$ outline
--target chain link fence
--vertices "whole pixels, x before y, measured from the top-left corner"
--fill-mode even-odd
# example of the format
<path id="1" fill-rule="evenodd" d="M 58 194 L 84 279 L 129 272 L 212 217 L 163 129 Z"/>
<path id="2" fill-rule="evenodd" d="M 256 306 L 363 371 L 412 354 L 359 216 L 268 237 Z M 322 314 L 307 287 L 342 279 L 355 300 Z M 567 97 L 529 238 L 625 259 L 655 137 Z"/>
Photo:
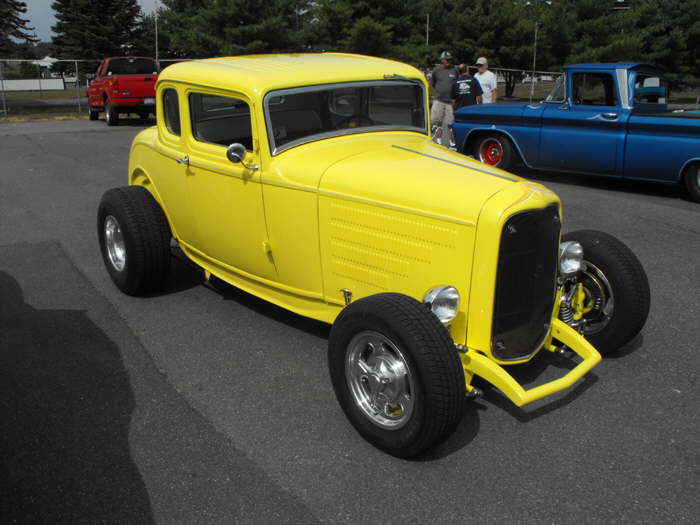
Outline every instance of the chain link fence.
<path id="1" fill-rule="evenodd" d="M 87 95 L 88 75 L 96 73 L 100 60 L 55 59 L 48 58 L 40 60 L 14 59 L 0 59 L 0 119 L 18 117 L 44 115 L 48 117 L 57 117 L 61 116 L 77 118 L 87 117 L 89 110 Z M 159 60 L 160 69 L 177 62 L 185 61 L 185 59 Z"/>

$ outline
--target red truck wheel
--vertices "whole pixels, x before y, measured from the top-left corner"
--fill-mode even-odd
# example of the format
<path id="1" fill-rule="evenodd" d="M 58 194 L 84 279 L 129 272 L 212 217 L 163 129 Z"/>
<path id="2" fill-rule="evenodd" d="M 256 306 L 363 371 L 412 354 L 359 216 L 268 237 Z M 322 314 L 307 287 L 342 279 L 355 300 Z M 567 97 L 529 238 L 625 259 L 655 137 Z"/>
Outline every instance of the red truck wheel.
<path id="1" fill-rule="evenodd" d="M 105 120 L 108 126 L 114 126 L 118 125 L 119 121 L 119 114 L 116 108 L 108 102 L 105 106 Z"/>

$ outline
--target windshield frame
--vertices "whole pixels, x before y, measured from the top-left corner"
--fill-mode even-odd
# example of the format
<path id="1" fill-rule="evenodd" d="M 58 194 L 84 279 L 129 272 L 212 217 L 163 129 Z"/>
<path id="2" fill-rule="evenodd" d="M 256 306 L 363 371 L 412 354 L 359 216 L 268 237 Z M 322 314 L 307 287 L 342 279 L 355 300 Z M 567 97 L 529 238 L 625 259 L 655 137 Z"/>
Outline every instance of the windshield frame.
<path id="1" fill-rule="evenodd" d="M 428 110 L 426 102 L 426 94 L 425 85 L 419 79 L 405 78 L 399 79 L 380 79 L 364 81 L 354 81 L 311 85 L 300 87 L 274 90 L 267 92 L 263 100 L 265 123 L 269 147 L 272 157 L 287 150 L 310 142 L 347 135 L 383 131 L 404 131 L 417 132 L 429 136 L 428 127 Z M 421 91 L 421 103 L 423 108 L 424 120 L 422 127 L 394 125 L 382 126 L 367 126 L 335 130 L 309 135 L 278 146 L 275 143 L 270 111 L 270 100 L 277 97 L 282 97 L 312 91 L 319 91 L 335 89 L 371 87 L 375 86 L 388 85 L 388 83 L 396 85 L 406 85 L 419 86 Z"/>

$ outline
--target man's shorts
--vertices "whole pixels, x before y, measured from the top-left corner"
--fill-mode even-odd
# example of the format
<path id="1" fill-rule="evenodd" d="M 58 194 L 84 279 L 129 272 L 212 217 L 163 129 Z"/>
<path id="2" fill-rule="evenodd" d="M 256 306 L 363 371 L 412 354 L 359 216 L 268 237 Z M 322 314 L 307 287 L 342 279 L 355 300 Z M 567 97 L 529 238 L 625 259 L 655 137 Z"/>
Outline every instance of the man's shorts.
<path id="1" fill-rule="evenodd" d="M 435 100 L 432 105 L 431 112 L 431 124 L 435 126 L 452 125 L 454 121 L 454 117 L 452 105 L 453 104 Z"/>

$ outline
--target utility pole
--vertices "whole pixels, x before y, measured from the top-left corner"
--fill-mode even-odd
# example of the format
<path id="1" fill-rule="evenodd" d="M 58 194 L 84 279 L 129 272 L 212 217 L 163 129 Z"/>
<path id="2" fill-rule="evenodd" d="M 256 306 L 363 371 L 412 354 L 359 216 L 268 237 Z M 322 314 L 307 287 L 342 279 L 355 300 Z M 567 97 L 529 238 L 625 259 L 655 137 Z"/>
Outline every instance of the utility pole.
<path id="1" fill-rule="evenodd" d="M 536 63 L 537 43 L 538 33 L 539 21 L 536 21 L 535 24 L 534 42 L 533 51 L 533 63 L 531 77 L 530 102 L 532 103 L 534 95 L 534 87 L 535 77 Z"/>
<path id="2" fill-rule="evenodd" d="M 160 70 L 159 58 L 158 39 L 158 0 L 156 0 L 155 3 L 154 22 L 155 20 L 155 60 L 159 72 Z"/>
<path id="3" fill-rule="evenodd" d="M 426 46 L 429 45 L 429 12 L 426 16 Z"/>

